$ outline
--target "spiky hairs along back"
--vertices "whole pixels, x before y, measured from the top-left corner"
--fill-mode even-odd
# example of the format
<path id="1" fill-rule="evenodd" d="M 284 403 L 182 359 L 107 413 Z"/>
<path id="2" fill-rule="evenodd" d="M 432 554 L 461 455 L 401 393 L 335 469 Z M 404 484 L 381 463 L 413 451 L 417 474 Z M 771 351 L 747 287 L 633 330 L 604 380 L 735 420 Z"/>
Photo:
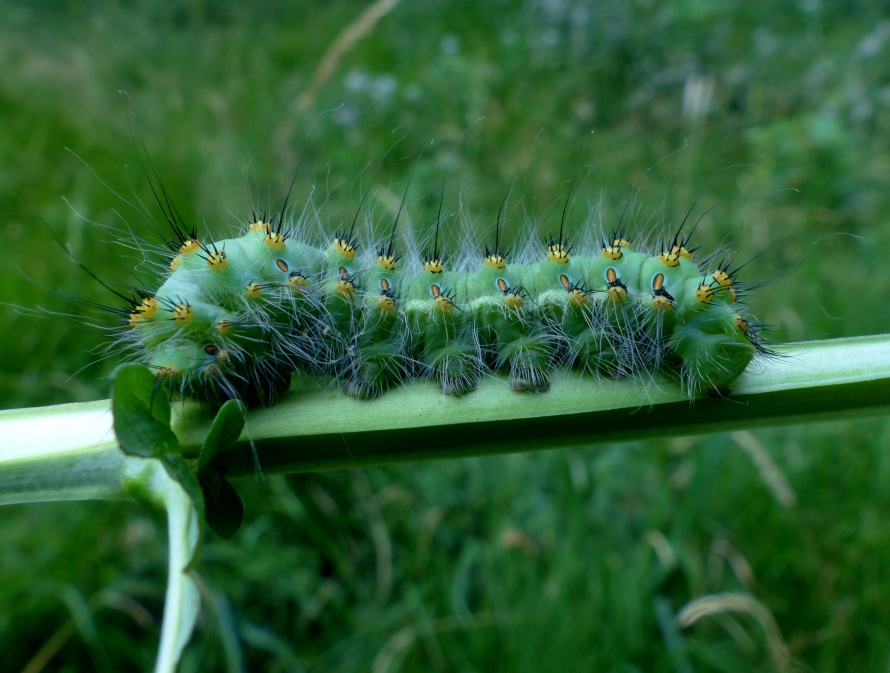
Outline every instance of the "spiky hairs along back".
<path id="1" fill-rule="evenodd" d="M 397 250 L 392 234 L 378 246 L 360 247 L 355 226 L 330 235 L 330 243 L 320 248 L 307 239 L 300 221 L 287 220 L 286 203 L 278 217 L 254 216 L 238 237 L 210 241 L 178 222 L 175 210 L 158 200 L 174 234 L 166 277 L 155 292 L 140 292 L 130 300 L 122 330 L 127 341 L 173 392 L 201 399 L 243 398 L 250 403 L 267 402 L 289 386 L 293 371 L 338 378 L 352 397 L 372 397 L 405 380 L 424 378 L 435 380 L 444 394 L 470 393 L 482 375 L 505 375 L 514 391 L 546 391 L 552 370 L 571 367 L 596 376 L 649 377 L 660 372 L 676 376 L 690 396 L 726 391 L 757 354 L 770 355 L 762 340 L 762 325 L 747 316 L 737 270 L 708 256 L 698 260 L 682 225 L 670 239 L 653 248 L 638 250 L 620 223 L 595 245 L 577 251 L 569 244 L 564 211 L 559 236 L 514 260 L 507 258 L 496 232 L 494 247 L 479 251 L 463 249 L 447 258 L 439 249 L 438 220 L 434 245 L 425 253 Z"/>

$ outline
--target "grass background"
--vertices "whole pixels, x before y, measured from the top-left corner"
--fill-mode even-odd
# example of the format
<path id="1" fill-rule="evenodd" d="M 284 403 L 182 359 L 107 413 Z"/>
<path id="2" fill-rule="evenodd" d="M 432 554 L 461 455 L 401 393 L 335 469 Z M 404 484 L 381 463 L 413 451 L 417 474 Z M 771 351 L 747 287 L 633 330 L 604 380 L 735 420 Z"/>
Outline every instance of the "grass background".
<path id="1" fill-rule="evenodd" d="M 215 232 L 230 231 L 251 208 L 280 203 L 311 125 L 327 109 L 308 138 L 298 196 L 317 185 L 331 229 L 351 217 L 373 166 L 397 136 L 407 138 L 382 166 L 373 195 L 382 218 L 398 201 L 414 157 L 426 148 L 408 199 L 416 228 L 432 223 L 446 162 L 460 134 L 482 115 L 455 153 L 445 197 L 489 226 L 516 170 L 523 169 L 508 218 L 508 239 L 524 226 L 523 209 L 548 229 L 555 227 L 568 180 L 583 163 L 573 212 L 578 220 L 589 202 L 602 202 L 604 222 L 613 224 L 643 171 L 685 144 L 646 178 L 634 223 L 640 230 L 679 220 L 713 175 L 732 163 L 754 163 L 718 175 L 701 203 L 730 198 L 701 222 L 696 238 L 706 251 L 727 243 L 743 261 L 769 248 L 744 271 L 745 279 L 777 279 L 751 298 L 752 310 L 784 341 L 887 332 L 890 234 L 890 17 L 866 2 L 742 3 L 542 0 L 395 4 L 318 79 L 323 56 L 349 26 L 362 26 L 363 2 L 145 2 L 0 2 L 0 223 L 3 233 L 0 302 L 67 312 L 78 309 L 33 284 L 108 304 L 114 300 L 66 259 L 44 225 L 51 227 L 84 262 L 117 287 L 133 285 L 134 256 L 114 244 L 113 225 L 151 238 L 149 223 L 128 202 L 151 199 L 130 136 L 134 123 L 183 218 Z M 199 571 L 207 603 L 182 671 L 732 671 L 757 670 L 870 671 L 890 668 L 890 452 L 890 425 L 880 419 L 578 450 L 243 481 L 247 522 L 232 543 L 207 539 Z M 148 670 L 152 665 L 165 586 L 165 532 L 162 523 L 136 506 L 106 502 L 5 507 L 0 514 L 0 641 L 5 671 Z M 101 360 L 102 338 L 81 324 L 31 316 L 4 304 L 0 309 L 0 405 L 11 408 L 105 397 L 114 358 Z M 717 595 L 712 613 L 681 631 L 670 617 L 691 601 Z"/>

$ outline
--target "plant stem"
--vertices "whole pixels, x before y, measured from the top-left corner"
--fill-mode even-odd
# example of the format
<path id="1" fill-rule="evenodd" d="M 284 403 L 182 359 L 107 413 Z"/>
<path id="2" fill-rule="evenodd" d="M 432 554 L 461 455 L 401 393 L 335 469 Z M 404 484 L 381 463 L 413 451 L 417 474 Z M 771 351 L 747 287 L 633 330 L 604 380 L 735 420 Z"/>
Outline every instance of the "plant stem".
<path id="1" fill-rule="evenodd" d="M 485 455 L 708 433 L 789 424 L 890 414 L 890 335 L 789 344 L 775 348 L 783 357 L 752 366 L 736 383 L 731 397 L 689 401 L 675 381 L 662 378 L 644 381 L 595 379 L 569 372 L 555 374 L 550 392 L 532 395 L 513 393 L 502 380 L 482 380 L 477 391 L 460 398 L 444 396 L 431 383 L 415 381 L 367 402 L 349 399 L 332 386 L 324 390 L 299 390 L 286 395 L 275 407 L 251 411 L 245 430 L 235 445 L 219 453 L 213 461 L 232 476 L 254 473 L 252 437 L 263 472 L 298 472 L 421 460 Z M 107 401 L 0 412 L 0 504 L 49 500 L 125 498 L 119 482 L 122 453 L 116 448 Z M 195 459 L 209 428 L 211 412 L 193 402 L 174 404 L 174 426 L 186 457 Z"/>
<path id="2" fill-rule="evenodd" d="M 124 456 L 119 449 L 112 428 L 112 417 L 108 400 L 87 403 L 4 411 L 0 413 L 0 505 L 31 502 L 97 499 L 123 499 L 127 497 L 121 487 L 121 468 Z"/>
<path id="3" fill-rule="evenodd" d="M 731 397 L 690 401 L 675 381 L 664 378 L 643 381 L 600 379 L 569 372 L 554 375 L 550 392 L 532 395 L 516 394 L 501 380 L 483 380 L 475 392 L 459 398 L 444 396 L 431 383 L 415 381 L 367 402 L 349 399 L 335 389 L 292 392 L 272 408 L 252 412 L 240 441 L 214 459 L 231 476 L 255 472 L 249 441 L 253 438 L 263 472 L 299 472 L 410 461 L 508 453 L 663 437 L 692 435 L 760 427 L 890 414 L 890 335 L 791 344 L 775 348 L 783 356 L 751 366 L 735 384 Z M 181 405 L 174 425 L 186 455 L 193 458 L 207 431 L 209 414 L 195 405 Z"/>

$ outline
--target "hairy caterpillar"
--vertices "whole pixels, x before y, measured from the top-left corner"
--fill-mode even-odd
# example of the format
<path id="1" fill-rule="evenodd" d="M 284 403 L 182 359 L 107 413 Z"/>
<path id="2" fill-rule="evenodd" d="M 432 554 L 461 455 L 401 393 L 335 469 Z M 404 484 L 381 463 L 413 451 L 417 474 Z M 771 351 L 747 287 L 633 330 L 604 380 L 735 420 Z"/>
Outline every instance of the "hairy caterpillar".
<path id="1" fill-rule="evenodd" d="M 322 248 L 306 240 L 308 215 L 287 221 L 287 199 L 279 215 L 254 214 L 239 237 L 208 241 L 183 223 L 161 185 L 151 184 L 157 201 L 173 233 L 165 280 L 155 292 L 136 290 L 127 300 L 118 334 L 168 387 L 181 395 L 211 400 L 241 398 L 253 403 L 271 401 L 277 392 L 287 389 L 294 370 L 337 377 L 352 397 L 372 397 L 405 379 L 433 378 L 445 394 L 468 394 L 484 374 L 505 374 L 513 390 L 536 392 L 549 388 L 549 372 L 555 367 L 571 367 L 606 376 L 646 376 L 661 371 L 677 375 L 690 396 L 725 391 L 756 354 L 770 354 L 762 339 L 762 325 L 747 317 L 740 299 L 746 292 L 730 264 L 706 257 L 697 263 L 684 222 L 663 246 L 638 251 L 620 222 L 593 247 L 574 249 L 567 232 L 565 207 L 558 236 L 536 246 L 526 245 L 510 260 L 499 242 L 500 210 L 493 245 L 482 250 L 463 249 L 447 258 L 438 247 L 441 207 L 432 248 L 424 253 L 412 242 L 399 251 L 395 236 L 399 215 L 395 217 L 390 235 L 376 245 L 360 247 L 356 229 L 360 206 L 350 227 L 333 235 Z"/>

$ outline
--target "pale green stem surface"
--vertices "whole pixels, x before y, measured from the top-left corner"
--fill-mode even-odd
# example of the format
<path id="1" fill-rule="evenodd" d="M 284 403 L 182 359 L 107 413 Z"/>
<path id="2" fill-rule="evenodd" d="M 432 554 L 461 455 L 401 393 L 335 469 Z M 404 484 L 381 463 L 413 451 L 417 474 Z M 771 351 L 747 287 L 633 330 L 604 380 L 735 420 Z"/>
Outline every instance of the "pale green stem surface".
<path id="1" fill-rule="evenodd" d="M 252 412 L 238 444 L 216 456 L 216 463 L 228 469 L 230 475 L 254 473 L 255 468 L 248 440 L 253 439 L 263 472 L 299 472 L 410 461 L 507 453 L 716 432 L 885 414 L 890 413 L 890 334 L 776 346 L 782 357 L 755 362 L 734 385 L 731 397 L 690 401 L 675 381 L 662 378 L 641 381 L 600 379 L 569 372 L 554 376 L 550 391 L 540 394 L 516 394 L 500 379 L 483 380 L 476 391 L 460 398 L 443 396 L 432 383 L 416 381 L 369 401 L 349 400 L 334 384 L 326 390 L 297 391 L 286 396 L 275 407 Z M 196 405 L 178 406 L 179 416 L 173 423 L 187 456 L 194 457 L 206 433 L 210 417 Z"/>
<path id="2" fill-rule="evenodd" d="M 300 390 L 286 395 L 274 408 L 254 410 L 237 445 L 217 455 L 216 462 L 229 470 L 229 476 L 255 472 L 250 442 L 253 438 L 263 472 L 298 472 L 430 459 L 494 454 L 716 432 L 885 414 L 890 413 L 890 335 L 882 335 L 776 346 L 783 357 L 756 363 L 738 380 L 729 398 L 688 400 L 673 380 L 597 380 L 570 372 L 555 376 L 550 392 L 532 395 L 514 393 L 502 380 L 482 380 L 478 390 L 461 398 L 445 397 L 429 382 L 413 382 L 370 401 L 356 401 L 343 395 L 335 384 L 324 390 Z M 120 498 L 120 454 L 115 447 L 108 402 L 99 402 L 0 412 L 0 504 L 44 500 Z M 209 413 L 194 403 L 174 404 L 174 426 L 187 458 L 195 458 L 209 427 Z"/>
<path id="3" fill-rule="evenodd" d="M 0 411 L 0 504 L 48 501 L 127 498 L 121 487 L 121 469 L 125 456 L 119 449 L 112 427 L 112 417 L 109 400 L 95 402 L 16 410 Z"/>

